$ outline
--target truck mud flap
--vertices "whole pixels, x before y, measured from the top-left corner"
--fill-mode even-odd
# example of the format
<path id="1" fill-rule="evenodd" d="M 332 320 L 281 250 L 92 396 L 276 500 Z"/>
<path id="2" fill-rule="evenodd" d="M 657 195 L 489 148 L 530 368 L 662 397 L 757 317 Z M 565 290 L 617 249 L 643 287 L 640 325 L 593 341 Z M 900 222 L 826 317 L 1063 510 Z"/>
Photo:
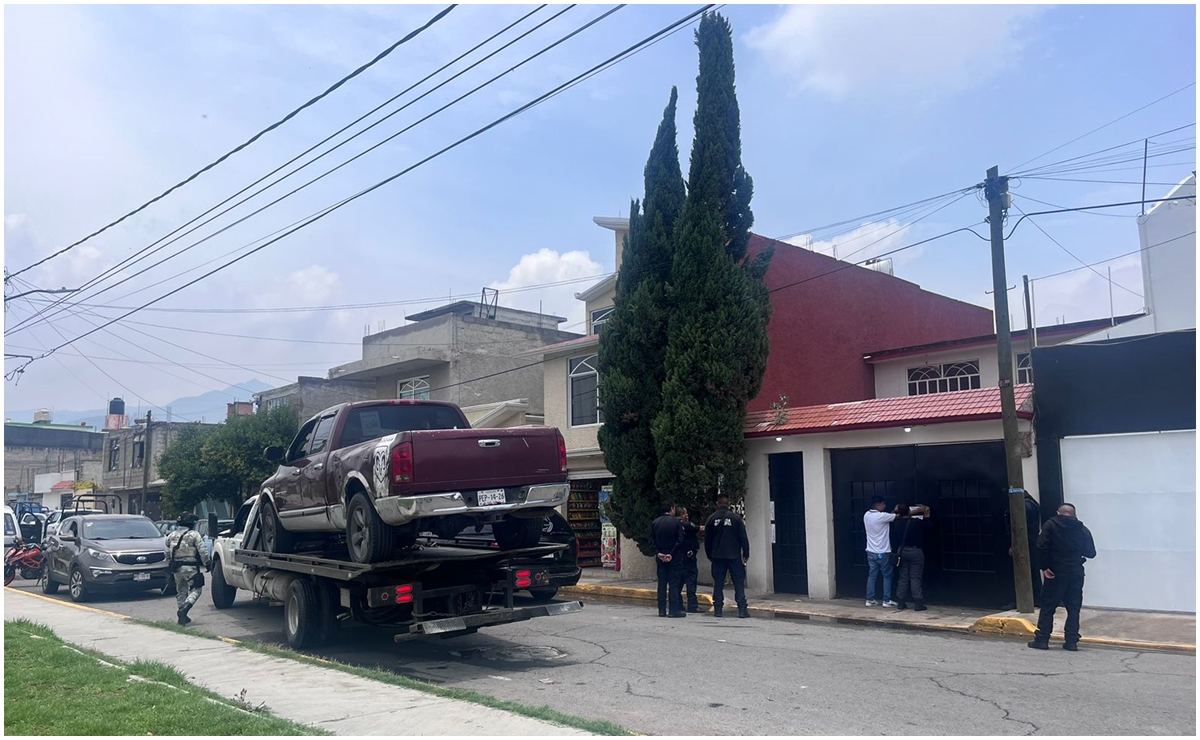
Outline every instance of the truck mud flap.
<path id="1" fill-rule="evenodd" d="M 408 631 L 395 636 L 396 642 L 417 636 L 451 636 L 458 633 L 470 633 L 482 627 L 528 620 L 536 617 L 557 616 L 577 612 L 583 609 L 583 603 L 576 601 L 569 602 L 557 602 L 529 607 L 492 609 L 475 614 L 419 622 L 408 627 Z"/>

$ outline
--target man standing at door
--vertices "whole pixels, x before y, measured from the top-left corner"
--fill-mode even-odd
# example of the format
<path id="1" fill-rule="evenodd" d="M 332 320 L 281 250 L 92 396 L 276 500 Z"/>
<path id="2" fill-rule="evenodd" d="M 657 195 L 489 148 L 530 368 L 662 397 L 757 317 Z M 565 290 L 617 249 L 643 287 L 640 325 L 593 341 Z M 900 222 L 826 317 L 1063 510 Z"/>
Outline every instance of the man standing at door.
<path id="1" fill-rule="evenodd" d="M 750 616 L 745 592 L 746 566 L 749 556 L 749 541 L 743 520 L 729 508 L 730 502 L 727 495 L 721 494 L 717 500 L 718 509 L 709 518 L 704 526 L 706 554 L 712 564 L 714 617 L 722 617 L 724 597 L 724 584 L 727 574 L 732 576 L 739 618 L 746 618 Z"/>
<path id="2" fill-rule="evenodd" d="M 892 599 L 893 569 L 890 535 L 890 525 L 898 516 L 894 513 L 886 512 L 885 498 L 876 495 L 870 502 L 870 507 L 864 515 L 864 525 L 866 537 L 866 551 L 869 571 L 867 580 L 865 605 L 869 607 L 877 606 L 881 603 L 875 599 L 875 588 L 878 577 L 882 573 L 883 586 L 882 605 L 889 608 L 898 606 Z M 928 508 L 917 505 L 909 508 L 912 515 L 928 514 Z"/>
<path id="3" fill-rule="evenodd" d="M 1056 516 L 1045 522 L 1038 537 L 1036 555 L 1039 568 L 1045 580 L 1042 588 L 1040 613 L 1034 638 L 1027 647 L 1044 650 L 1048 649 L 1055 613 L 1060 602 L 1065 606 L 1067 614 L 1064 630 L 1064 649 L 1074 652 L 1080 639 L 1079 626 L 1084 580 L 1084 560 L 1097 557 L 1092 533 L 1077 519 L 1075 507 L 1065 502 L 1058 508 Z"/>
<path id="4" fill-rule="evenodd" d="M 684 529 L 675 515 L 675 507 L 671 502 L 664 502 L 660 510 L 660 516 L 652 522 L 650 539 L 656 551 L 656 558 L 658 582 L 657 593 L 659 616 L 675 618 L 686 617 L 681 598 L 682 580 L 685 555 L 682 546 L 684 539 Z M 668 590 L 669 592 L 669 612 L 668 609 Z"/>

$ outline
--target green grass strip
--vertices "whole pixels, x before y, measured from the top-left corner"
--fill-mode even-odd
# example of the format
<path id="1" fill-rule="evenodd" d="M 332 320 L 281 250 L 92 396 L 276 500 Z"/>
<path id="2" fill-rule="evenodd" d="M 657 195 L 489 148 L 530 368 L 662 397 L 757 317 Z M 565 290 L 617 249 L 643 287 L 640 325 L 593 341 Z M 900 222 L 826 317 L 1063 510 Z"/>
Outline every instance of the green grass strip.
<path id="1" fill-rule="evenodd" d="M 67 644 L 50 629 L 35 622 L 23 619 L 4 622 L 4 729 L 7 736 L 50 735 L 184 735 L 195 736 L 222 735 L 264 736 L 323 735 L 327 732 L 277 717 L 262 708 L 255 708 L 195 686 L 173 667 L 158 662 L 140 661 L 128 664 L 98 652 Z"/>
<path id="2" fill-rule="evenodd" d="M 315 666 L 334 669 L 366 679 L 447 698 L 464 701 L 604 736 L 631 736 L 636 734 L 608 720 L 591 720 L 567 714 L 547 706 L 531 706 L 496 698 L 474 690 L 443 687 L 396 674 L 381 668 L 366 668 L 324 658 L 317 658 L 286 648 L 260 642 L 238 640 L 237 645 L 256 652 L 274 657 L 293 660 Z M 132 618 L 131 622 L 188 635 L 220 640 L 222 638 L 164 621 L 151 621 Z"/>

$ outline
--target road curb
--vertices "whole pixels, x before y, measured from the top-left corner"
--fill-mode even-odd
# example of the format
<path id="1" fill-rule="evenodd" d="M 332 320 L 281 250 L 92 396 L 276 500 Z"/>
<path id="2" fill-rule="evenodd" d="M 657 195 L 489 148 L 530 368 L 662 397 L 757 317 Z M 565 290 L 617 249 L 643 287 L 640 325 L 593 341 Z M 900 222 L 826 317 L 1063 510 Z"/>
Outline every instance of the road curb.
<path id="1" fill-rule="evenodd" d="M 763 618 L 786 619 L 934 632 L 987 635 L 1010 638 L 1030 639 L 1037 629 L 1032 622 L 1021 617 L 994 615 L 982 617 L 969 625 L 959 625 L 913 622 L 903 620 L 862 616 L 831 615 L 822 613 L 751 606 L 749 610 L 752 616 Z M 568 595 L 630 599 L 652 602 L 657 600 L 657 592 L 651 589 L 588 583 L 582 583 L 559 590 Z M 1196 654 L 1196 646 L 1189 644 L 1131 640 L 1086 636 L 1081 638 L 1081 644 L 1111 647 Z M 698 594 L 698 600 L 703 607 L 711 607 L 712 600 L 709 594 Z M 1055 633 L 1051 639 L 1061 642 L 1063 638 L 1061 633 Z"/>

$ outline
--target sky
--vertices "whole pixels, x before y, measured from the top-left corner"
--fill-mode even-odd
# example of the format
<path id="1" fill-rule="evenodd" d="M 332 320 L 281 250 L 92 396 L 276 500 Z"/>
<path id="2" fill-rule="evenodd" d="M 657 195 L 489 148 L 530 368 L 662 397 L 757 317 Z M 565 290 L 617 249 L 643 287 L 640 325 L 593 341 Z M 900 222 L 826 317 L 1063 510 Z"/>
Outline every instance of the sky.
<path id="1" fill-rule="evenodd" d="M 986 207 L 973 194 L 879 217 L 870 214 L 972 186 L 994 165 L 1011 174 L 1151 137 L 1147 198 L 1161 197 L 1195 168 L 1194 127 L 1157 135 L 1195 122 L 1195 6 L 785 6 L 729 5 L 723 10 L 733 25 L 744 164 L 754 179 L 754 232 L 858 261 L 963 226 L 986 235 Z M 406 315 L 498 287 L 501 304 L 566 316 L 565 330 L 581 331 L 584 307 L 573 296 L 614 269 L 614 236 L 591 221 L 594 216 L 625 216 L 642 190 L 642 170 L 672 85 L 680 89 L 678 128 L 685 173 L 692 135 L 697 59 L 690 27 L 685 29 L 118 324 L 80 339 L 5 384 L 5 410 L 99 408 L 112 395 L 149 406 L 257 379 L 278 386 L 359 358 L 363 334 L 403 325 Z M 4 266 L 13 273 L 100 228 L 226 153 L 426 22 L 444 6 L 27 5 L 4 8 Z M 373 129 L 250 201 L 73 299 L 85 305 L 14 331 L 39 303 L 16 299 L 5 304 L 6 353 L 37 355 L 163 294 L 266 242 L 261 240 L 395 174 L 554 88 L 699 7 L 631 4 L 306 189 L 198 244 L 213 233 L 480 86 L 613 7 L 578 5 Z M 7 292 L 77 286 L 144 249 L 533 10 L 535 6 L 464 5 L 342 87 L 212 170 L 131 218 L 17 278 Z M 1093 263 L 1138 249 L 1137 208 L 1038 217 L 1020 225 L 1006 244 L 1009 284 L 1065 271 Z M 1039 325 L 1109 316 L 1109 266 L 1116 314 L 1142 310 L 1140 262 L 1133 256 L 1034 282 Z M 991 307 L 989 245 L 963 232 L 895 255 L 895 275 L 935 292 Z M 1014 205 L 1026 210 L 1139 200 L 1142 163 L 1121 162 L 1107 168 L 1013 180 Z M 298 163 L 302 164 L 567 7 L 551 5 Z M 188 246 L 188 251 L 118 286 L 116 282 Z M 1015 327 L 1023 326 L 1020 289 L 1011 292 Z M 262 310 L 350 305 L 337 310 Z M 1138 153 L 1137 143 L 1109 153 Z"/>

